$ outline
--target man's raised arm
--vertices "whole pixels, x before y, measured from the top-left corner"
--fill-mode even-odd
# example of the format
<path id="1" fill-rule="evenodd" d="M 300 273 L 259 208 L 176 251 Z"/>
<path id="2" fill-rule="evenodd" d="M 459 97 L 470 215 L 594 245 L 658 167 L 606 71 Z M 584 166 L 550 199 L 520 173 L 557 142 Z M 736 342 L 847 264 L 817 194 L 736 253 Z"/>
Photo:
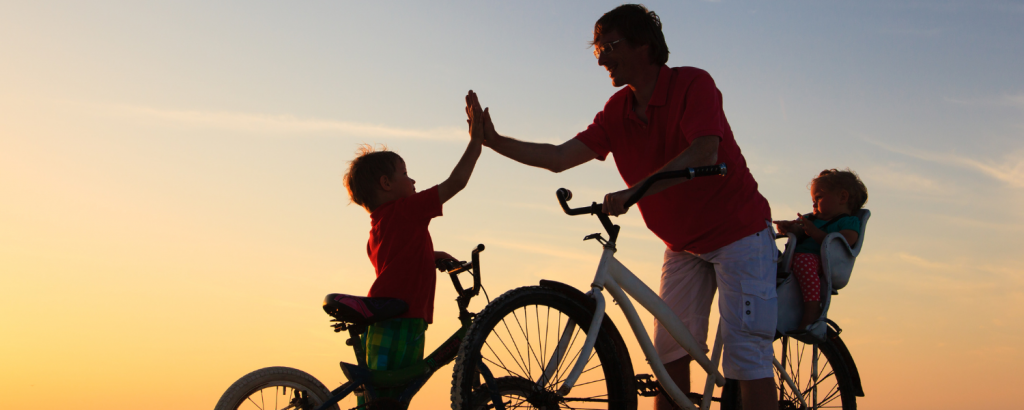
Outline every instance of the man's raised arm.
<path id="1" fill-rule="evenodd" d="M 517 140 L 510 137 L 499 135 L 495 130 L 488 111 L 483 113 L 484 121 L 484 144 L 496 152 L 511 159 L 524 164 L 545 169 L 558 173 L 596 158 L 596 154 L 584 144 L 576 139 L 572 139 L 560 145 L 555 145 L 544 143 L 535 143 Z M 472 99 L 473 103 L 479 104 L 478 100 Z"/>

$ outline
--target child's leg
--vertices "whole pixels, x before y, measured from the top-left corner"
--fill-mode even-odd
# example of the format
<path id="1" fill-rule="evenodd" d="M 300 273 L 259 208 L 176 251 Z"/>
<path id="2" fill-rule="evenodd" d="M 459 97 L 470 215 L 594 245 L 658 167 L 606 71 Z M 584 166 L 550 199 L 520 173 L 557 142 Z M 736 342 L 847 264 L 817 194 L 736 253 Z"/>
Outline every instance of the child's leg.
<path id="1" fill-rule="evenodd" d="M 801 321 L 798 328 L 802 329 L 814 322 L 820 317 L 821 313 L 820 299 L 821 285 L 819 274 L 821 266 L 820 255 L 805 253 L 797 253 L 794 256 L 791 268 L 793 273 L 797 278 L 803 297 L 803 313 Z"/>
<path id="2" fill-rule="evenodd" d="M 388 320 L 369 326 L 364 339 L 368 368 L 375 370 L 397 370 L 411 365 L 422 359 L 424 354 L 426 322 L 422 319 L 397 318 Z M 397 398 L 401 393 L 403 389 L 380 389 L 376 392 L 379 397 L 386 397 Z M 364 405 L 363 400 L 361 396 L 358 401 L 359 405 Z"/>

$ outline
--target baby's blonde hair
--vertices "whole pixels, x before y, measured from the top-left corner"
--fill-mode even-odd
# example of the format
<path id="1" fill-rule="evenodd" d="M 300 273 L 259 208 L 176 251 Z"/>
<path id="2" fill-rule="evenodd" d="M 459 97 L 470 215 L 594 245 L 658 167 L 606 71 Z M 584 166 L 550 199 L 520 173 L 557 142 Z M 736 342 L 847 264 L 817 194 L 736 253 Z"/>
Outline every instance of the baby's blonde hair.
<path id="1" fill-rule="evenodd" d="M 866 202 L 868 198 L 867 188 L 856 173 L 848 168 L 842 171 L 835 169 L 828 169 L 824 170 L 815 178 L 811 182 L 811 184 L 818 184 L 831 192 L 835 192 L 838 190 L 844 190 L 848 192 L 849 197 L 848 202 L 851 212 L 856 212 L 860 210 Z"/>

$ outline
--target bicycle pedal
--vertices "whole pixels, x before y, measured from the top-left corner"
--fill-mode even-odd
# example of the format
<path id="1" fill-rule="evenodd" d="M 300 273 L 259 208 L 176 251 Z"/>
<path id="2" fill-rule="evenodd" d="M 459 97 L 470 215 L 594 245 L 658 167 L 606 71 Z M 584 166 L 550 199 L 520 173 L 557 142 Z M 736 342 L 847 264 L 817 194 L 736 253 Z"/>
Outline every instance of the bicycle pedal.
<path id="1" fill-rule="evenodd" d="M 653 378 L 653 375 L 647 374 L 640 374 L 635 376 L 636 378 L 636 387 L 639 395 L 645 397 L 653 397 L 658 395 L 662 392 L 660 384 Z"/>
<path id="2" fill-rule="evenodd" d="M 607 240 L 604 239 L 600 233 L 594 233 L 585 236 L 584 241 L 588 240 L 595 239 L 600 243 L 603 245 L 607 245 Z"/>

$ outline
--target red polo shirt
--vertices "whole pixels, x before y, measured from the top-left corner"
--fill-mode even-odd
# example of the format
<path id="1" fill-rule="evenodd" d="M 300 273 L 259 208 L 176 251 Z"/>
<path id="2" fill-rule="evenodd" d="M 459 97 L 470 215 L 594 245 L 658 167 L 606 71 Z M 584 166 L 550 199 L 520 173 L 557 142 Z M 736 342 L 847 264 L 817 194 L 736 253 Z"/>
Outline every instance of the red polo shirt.
<path id="1" fill-rule="evenodd" d="M 432 241 L 428 229 L 430 219 L 442 215 L 442 207 L 439 199 L 438 186 L 382 205 L 371 213 L 371 227 L 367 250 L 377 276 L 367 296 L 374 297 L 391 297 L 401 299 L 409 305 L 409 309 L 401 318 L 422 318 L 428 323 L 432 323 L 436 278 Z"/>
<path id="2" fill-rule="evenodd" d="M 699 136 L 719 135 L 718 162 L 727 164 L 727 176 L 699 178 L 679 184 L 638 201 L 638 206 L 647 226 L 673 250 L 706 253 L 765 229 L 770 218 L 770 206 L 760 193 L 734 138 L 722 108 L 722 95 L 707 71 L 691 67 L 670 68 L 662 65 L 653 94 L 646 111 L 648 123 L 641 121 L 633 111 L 634 100 L 633 91 L 626 86 L 612 96 L 590 126 L 575 137 L 597 154 L 598 159 L 604 160 L 610 152 L 622 177 L 629 187 L 651 175 L 684 150 Z"/>

